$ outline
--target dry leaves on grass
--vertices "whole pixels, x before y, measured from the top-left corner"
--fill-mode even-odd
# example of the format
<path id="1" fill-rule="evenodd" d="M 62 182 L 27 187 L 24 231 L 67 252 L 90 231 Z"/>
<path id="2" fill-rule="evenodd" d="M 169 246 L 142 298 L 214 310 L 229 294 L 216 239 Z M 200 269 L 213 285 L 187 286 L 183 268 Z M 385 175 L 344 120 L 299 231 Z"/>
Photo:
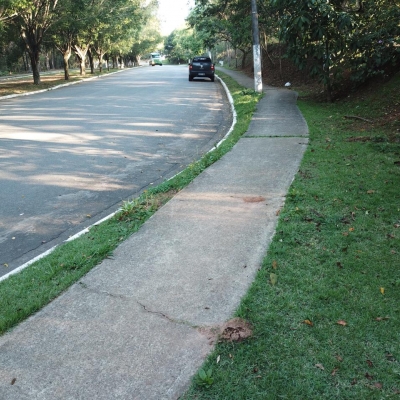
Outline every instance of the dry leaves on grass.
<path id="1" fill-rule="evenodd" d="M 389 320 L 389 317 L 387 316 L 385 317 L 378 317 L 374 319 L 379 322 L 381 321 L 388 320 Z"/>

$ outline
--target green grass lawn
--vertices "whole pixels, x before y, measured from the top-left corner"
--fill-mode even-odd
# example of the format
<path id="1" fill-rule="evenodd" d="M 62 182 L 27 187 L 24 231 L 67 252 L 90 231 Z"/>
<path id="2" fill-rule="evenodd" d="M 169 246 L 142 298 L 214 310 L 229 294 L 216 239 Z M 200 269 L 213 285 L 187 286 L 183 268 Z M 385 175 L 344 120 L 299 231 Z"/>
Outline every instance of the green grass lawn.
<path id="1" fill-rule="evenodd" d="M 235 314 L 250 322 L 254 329 L 252 338 L 239 343 L 220 342 L 202 369 L 208 372 L 212 368 L 211 384 L 206 384 L 198 375 L 184 399 L 369 399 L 400 398 L 400 121 L 390 118 L 388 124 L 368 123 L 363 120 L 382 121 L 398 96 L 400 79 L 399 75 L 370 95 L 330 104 L 317 103 L 310 100 L 299 100 L 299 106 L 309 125 L 310 143 L 282 210 L 274 238 L 254 283 Z M 345 118 L 350 115 L 364 118 Z"/>

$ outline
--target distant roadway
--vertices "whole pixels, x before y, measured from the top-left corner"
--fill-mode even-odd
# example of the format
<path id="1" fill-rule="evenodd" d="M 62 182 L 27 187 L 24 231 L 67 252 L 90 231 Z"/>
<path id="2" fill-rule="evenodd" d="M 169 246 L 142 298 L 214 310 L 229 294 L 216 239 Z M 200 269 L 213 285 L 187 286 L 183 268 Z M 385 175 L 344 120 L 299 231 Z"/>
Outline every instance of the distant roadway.
<path id="1" fill-rule="evenodd" d="M 164 66 L 131 69 L 101 78 L 43 93 L 9 99 L 0 99 L 0 277 L 118 209 L 123 201 L 137 196 L 148 187 L 154 186 L 177 173 L 210 149 L 225 135 L 231 124 L 230 110 L 221 85 L 217 81 L 212 83 L 207 79 L 189 82 L 186 66 Z"/>

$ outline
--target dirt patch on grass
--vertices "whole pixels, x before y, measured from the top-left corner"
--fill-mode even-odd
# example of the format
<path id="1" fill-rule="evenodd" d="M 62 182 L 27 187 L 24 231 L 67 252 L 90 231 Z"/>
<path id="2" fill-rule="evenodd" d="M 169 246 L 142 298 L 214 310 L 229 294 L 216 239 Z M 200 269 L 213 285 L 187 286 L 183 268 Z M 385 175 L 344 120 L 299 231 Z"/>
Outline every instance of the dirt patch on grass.
<path id="1" fill-rule="evenodd" d="M 207 337 L 210 345 L 211 345 L 217 342 L 227 341 L 230 342 L 240 342 L 246 339 L 251 337 L 253 334 L 253 330 L 251 324 L 245 320 L 239 318 L 235 318 L 228 321 L 221 326 L 209 327 L 203 327 L 199 328 L 199 332 Z"/>
<path id="2" fill-rule="evenodd" d="M 240 342 L 252 336 L 253 332 L 252 327 L 248 322 L 240 318 L 235 318 L 228 321 L 223 325 L 221 329 L 222 331 L 220 335 L 220 340 L 231 342 Z"/>

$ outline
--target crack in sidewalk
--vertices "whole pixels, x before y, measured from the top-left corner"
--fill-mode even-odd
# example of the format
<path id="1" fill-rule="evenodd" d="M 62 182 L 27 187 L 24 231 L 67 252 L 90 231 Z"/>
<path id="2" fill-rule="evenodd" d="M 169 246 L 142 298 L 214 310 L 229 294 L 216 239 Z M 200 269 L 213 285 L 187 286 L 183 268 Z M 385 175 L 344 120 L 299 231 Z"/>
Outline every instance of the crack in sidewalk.
<path id="1" fill-rule="evenodd" d="M 175 319 L 170 317 L 166 314 L 159 311 L 155 311 L 150 309 L 144 304 L 136 300 L 137 304 L 139 304 L 147 313 L 154 314 L 166 319 L 171 322 L 176 324 L 183 325 L 190 327 L 194 329 L 199 329 L 199 326 L 193 324 L 188 321 Z M 101 290 L 96 289 L 89 287 L 85 282 L 79 282 L 79 286 L 91 292 L 96 294 L 105 295 L 110 297 L 115 298 L 126 300 L 134 300 L 133 298 L 125 295 L 120 294 L 116 294 Z"/>
<path id="2" fill-rule="evenodd" d="M 174 319 L 163 313 L 162 312 L 150 310 L 147 306 L 143 304 L 138 301 L 135 301 L 148 313 L 149 313 L 161 316 L 162 317 L 173 323 L 177 324 L 184 325 L 188 326 L 194 329 L 198 329 L 198 326 L 194 325 L 187 321 L 182 320 L 178 320 Z"/>

